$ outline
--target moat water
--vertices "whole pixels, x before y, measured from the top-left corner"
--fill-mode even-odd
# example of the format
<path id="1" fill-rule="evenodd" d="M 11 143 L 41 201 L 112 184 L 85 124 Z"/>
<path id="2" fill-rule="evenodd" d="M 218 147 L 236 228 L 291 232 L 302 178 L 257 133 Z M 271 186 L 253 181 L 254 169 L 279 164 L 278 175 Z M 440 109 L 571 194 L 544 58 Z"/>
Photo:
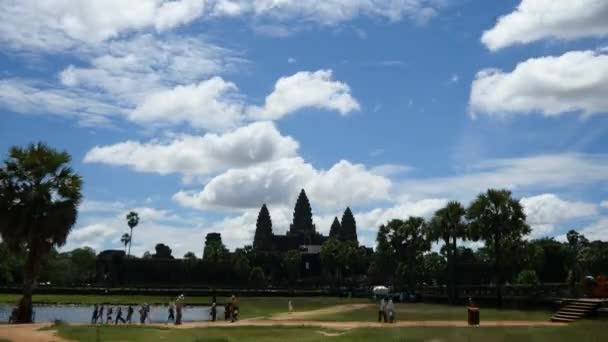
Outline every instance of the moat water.
<path id="1" fill-rule="evenodd" d="M 90 323 L 93 311 L 93 305 L 65 305 L 34 305 L 34 318 L 36 323 L 49 322 L 53 322 L 57 320 L 70 323 Z M 206 321 L 210 320 L 210 307 L 206 306 L 187 306 L 182 309 L 182 321 L 186 322 L 199 321 Z M 168 314 L 168 306 L 154 306 L 150 305 L 149 323 L 163 323 L 167 322 Z M 0 304 L 0 323 L 7 323 L 13 306 L 4 304 Z M 134 312 L 132 319 L 132 323 L 139 323 L 140 316 L 138 311 L 140 306 L 133 306 Z M 223 320 L 224 316 L 224 308 L 218 305 L 217 310 L 217 320 Z M 113 311 L 112 318 L 115 319 L 118 305 L 112 305 Z M 127 310 L 127 306 L 121 305 L 124 319 L 126 318 Z M 103 323 L 106 323 L 107 313 L 107 305 L 104 309 Z"/>

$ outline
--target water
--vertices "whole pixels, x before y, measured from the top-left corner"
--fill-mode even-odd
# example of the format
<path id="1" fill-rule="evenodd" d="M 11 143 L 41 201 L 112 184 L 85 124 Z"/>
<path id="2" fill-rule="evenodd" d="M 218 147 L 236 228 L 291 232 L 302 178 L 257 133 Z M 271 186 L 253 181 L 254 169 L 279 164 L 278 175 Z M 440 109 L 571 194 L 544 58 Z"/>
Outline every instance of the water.
<path id="1" fill-rule="evenodd" d="M 90 323 L 93 311 L 93 305 L 34 305 L 35 321 L 40 323 L 45 322 L 52 322 L 59 320 L 70 323 Z M 182 322 L 202 321 L 206 321 L 210 320 L 210 307 L 204 306 L 187 306 L 182 309 Z M 168 312 L 168 306 L 150 306 L 150 313 L 149 318 L 151 323 L 163 323 L 167 322 Z M 0 304 L 0 323 L 8 322 L 12 307 L 4 304 Z M 139 323 L 139 306 L 133 306 L 134 312 L 132 319 L 133 323 Z M 217 306 L 217 320 L 223 320 L 224 316 L 224 308 L 221 306 Z M 123 318 L 126 318 L 127 310 L 127 306 L 122 306 Z M 112 319 L 116 318 L 117 305 L 114 305 Z M 107 307 L 104 308 L 104 323 L 107 316 Z"/>

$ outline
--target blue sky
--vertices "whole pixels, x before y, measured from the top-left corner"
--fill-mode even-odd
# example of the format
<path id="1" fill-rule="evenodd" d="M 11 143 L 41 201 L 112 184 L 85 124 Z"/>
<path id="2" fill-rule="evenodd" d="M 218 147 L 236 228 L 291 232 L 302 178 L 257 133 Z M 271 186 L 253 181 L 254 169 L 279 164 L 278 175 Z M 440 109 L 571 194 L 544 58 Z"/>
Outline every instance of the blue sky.
<path id="1" fill-rule="evenodd" d="M 346 206 L 353 207 L 361 241 L 372 247 L 377 227 L 388 219 L 416 215 L 427 217 L 452 198 L 467 204 L 481 191 L 490 187 L 510 188 L 524 204 L 535 237 L 552 236 L 559 238 L 570 228 L 578 229 L 591 238 L 608 240 L 608 40 L 608 3 L 598 0 L 556 1 L 380 0 L 324 1 L 259 0 L 97 1 L 55 0 L 41 3 L 34 1 L 3 1 L 0 5 L 0 150 L 41 140 L 72 154 L 74 167 L 85 178 L 84 197 L 78 222 L 65 248 L 89 245 L 97 249 L 120 248 L 120 236 L 127 230 L 124 213 L 133 209 L 140 213 L 141 223 L 134 234 L 133 250 L 139 255 L 164 241 L 180 256 L 190 250 L 200 256 L 206 232 L 219 231 L 231 249 L 251 242 L 258 209 L 266 201 L 277 233 L 286 231 L 300 187 L 308 190 L 318 231 L 326 233 L 335 215 L 340 216 Z"/>

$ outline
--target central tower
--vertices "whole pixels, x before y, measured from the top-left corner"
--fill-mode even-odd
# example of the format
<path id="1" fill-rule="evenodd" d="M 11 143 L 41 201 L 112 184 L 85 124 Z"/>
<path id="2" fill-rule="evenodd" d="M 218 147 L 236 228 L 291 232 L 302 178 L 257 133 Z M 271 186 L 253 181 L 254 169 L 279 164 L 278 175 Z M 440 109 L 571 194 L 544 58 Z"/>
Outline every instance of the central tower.
<path id="1" fill-rule="evenodd" d="M 306 244 L 310 244 L 312 239 L 316 232 L 315 226 L 313 223 L 311 206 L 304 189 L 302 189 L 299 195 L 295 205 L 293 217 L 293 221 L 290 227 L 288 234 L 289 235 L 302 237 L 302 243 Z"/>

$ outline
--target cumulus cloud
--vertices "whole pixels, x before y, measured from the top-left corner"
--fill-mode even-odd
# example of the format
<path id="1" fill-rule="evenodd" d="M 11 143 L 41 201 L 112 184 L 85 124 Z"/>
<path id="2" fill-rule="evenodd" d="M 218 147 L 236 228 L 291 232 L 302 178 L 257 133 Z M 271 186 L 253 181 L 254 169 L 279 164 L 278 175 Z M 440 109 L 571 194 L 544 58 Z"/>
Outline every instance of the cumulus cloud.
<path id="1" fill-rule="evenodd" d="M 547 193 L 529 197 L 520 198 L 527 217 L 527 223 L 531 226 L 532 230 L 531 237 L 536 238 L 551 236 L 554 232 L 556 227 L 573 219 L 593 216 L 597 215 L 597 207 L 595 204 L 575 201 L 567 201 L 560 198 L 554 194 Z"/>
<path id="2" fill-rule="evenodd" d="M 251 107 L 249 110 L 250 115 L 256 119 L 271 120 L 276 120 L 286 115 L 300 110 L 304 108 L 313 108 L 337 111 L 343 115 L 360 109 L 359 103 L 354 99 L 350 93 L 350 87 L 345 83 L 332 80 L 332 70 L 319 70 L 315 72 L 299 72 L 291 76 L 280 78 L 276 83 L 273 92 L 266 97 L 264 106 L 260 107 Z"/>
<path id="3" fill-rule="evenodd" d="M 218 131 L 236 127 L 242 119 L 243 106 L 238 99 L 232 97 L 230 93 L 238 89 L 233 83 L 227 82 L 218 76 L 196 84 L 180 85 L 172 89 L 156 91 L 146 95 L 133 111 L 127 116 L 133 121 L 142 123 L 155 122 L 170 124 L 188 123 L 197 128 Z"/>
<path id="4" fill-rule="evenodd" d="M 494 69 L 488 69 L 478 72 L 472 86 L 469 105 L 472 115 L 483 113 L 489 115 L 505 115 L 513 113 L 528 113 L 533 112 L 540 113 L 546 116 L 554 116 L 570 112 L 579 112 L 587 115 L 608 113 L 608 98 L 604 95 L 608 93 L 608 55 L 593 51 L 573 51 L 557 57 L 545 57 L 535 58 L 519 63 L 512 73 Z"/>
<path id="5" fill-rule="evenodd" d="M 579 233 L 583 234 L 586 238 L 592 241 L 599 240 L 608 241 L 608 217 L 603 217 L 580 230 Z"/>
<path id="6" fill-rule="evenodd" d="M 128 166 L 139 172 L 151 172 L 164 175 L 174 173 L 178 173 L 186 177 L 206 175 L 236 167 L 243 167 L 269 161 L 295 156 L 299 146 L 297 141 L 290 137 L 281 135 L 274 124 L 269 122 L 257 122 L 221 135 L 210 133 L 201 136 L 181 135 L 167 142 L 153 141 L 146 143 L 129 141 L 107 146 L 97 146 L 91 149 L 84 157 L 84 163 L 101 163 L 117 166 Z"/>
<path id="7" fill-rule="evenodd" d="M 489 50 L 498 50 L 512 45 L 529 43 L 543 39 L 550 38 L 569 40 L 585 37 L 603 37 L 608 36 L 608 2 L 600 0 L 570 0 L 566 1 L 544 0 L 522 0 L 516 9 L 510 14 L 500 17 L 493 28 L 484 32 L 481 40 Z"/>
<path id="8" fill-rule="evenodd" d="M 263 203 L 272 204 L 293 203 L 302 188 L 306 189 L 308 196 L 315 207 L 320 212 L 345 207 L 349 205 L 366 204 L 373 201 L 389 200 L 391 184 L 389 179 L 372 173 L 362 165 L 353 164 L 343 160 L 337 163 L 328 170 L 318 170 L 299 157 L 297 158 L 283 159 L 247 168 L 231 169 L 211 179 L 204 187 L 202 191 L 180 191 L 174 195 L 173 199 L 183 206 L 205 210 L 211 208 L 240 209 L 257 208 Z"/>

